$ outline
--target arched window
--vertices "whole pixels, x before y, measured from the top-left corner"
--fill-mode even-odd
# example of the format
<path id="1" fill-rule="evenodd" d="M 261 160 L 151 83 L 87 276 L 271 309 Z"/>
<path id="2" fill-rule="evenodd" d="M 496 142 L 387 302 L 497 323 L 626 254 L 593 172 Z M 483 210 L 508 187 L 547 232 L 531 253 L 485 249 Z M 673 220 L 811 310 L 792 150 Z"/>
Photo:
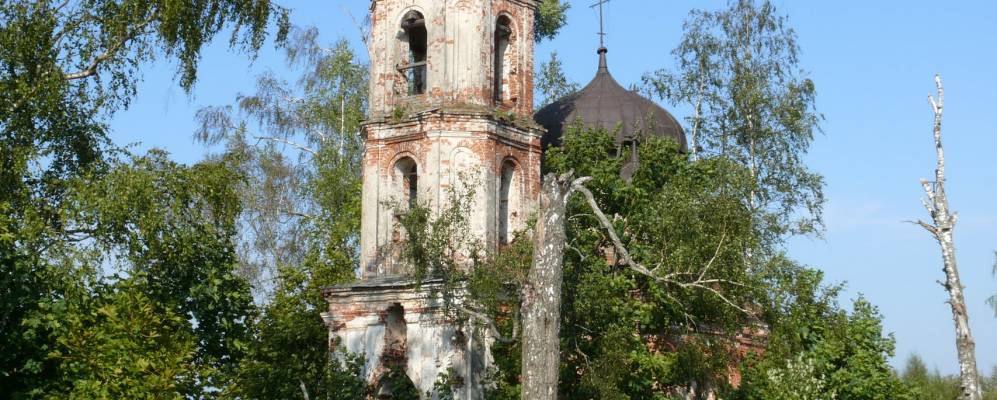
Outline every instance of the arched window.
<path id="1" fill-rule="evenodd" d="M 505 15 L 499 17 L 496 23 L 495 33 L 493 69 L 494 73 L 493 92 L 493 99 L 498 106 L 502 104 L 504 96 L 504 88 L 503 88 L 507 67 L 505 58 L 510 42 L 512 30 L 511 27 L 511 20 Z"/>
<path id="2" fill-rule="evenodd" d="M 412 10 L 406 13 L 402 20 L 401 27 L 404 32 L 404 39 L 408 42 L 407 54 L 407 58 L 404 63 L 399 65 L 398 70 L 406 76 L 408 85 L 408 95 L 417 95 L 424 94 L 426 90 L 427 56 L 427 42 L 428 36 L 424 17 L 420 12 Z"/>
<path id="3" fill-rule="evenodd" d="M 510 204 L 510 198 L 514 202 L 517 197 L 517 192 L 515 182 L 516 165 L 510 160 L 505 160 L 502 165 L 500 179 L 498 198 L 498 241 L 499 245 L 509 244 L 512 218 L 515 217 L 514 204 Z"/>
<path id="4" fill-rule="evenodd" d="M 419 391 L 406 373 L 407 347 L 407 327 L 405 319 L 405 310 L 401 304 L 395 303 L 386 310 L 384 317 L 384 348 L 380 361 L 387 371 L 379 380 L 375 394 L 376 399 L 411 399 L 419 397 Z"/>
<path id="5" fill-rule="evenodd" d="M 407 327 L 405 319 L 405 312 L 403 307 L 400 303 L 395 303 L 386 310 L 385 321 L 385 348 L 386 356 L 390 359 L 403 359 L 405 356 L 407 337 Z"/>
<path id="6" fill-rule="evenodd" d="M 418 201 L 418 169 L 417 165 L 413 159 L 409 157 L 405 157 L 398 160 L 395 164 L 394 171 L 397 197 L 400 197 L 401 204 L 406 207 L 410 208 L 416 205 Z"/>

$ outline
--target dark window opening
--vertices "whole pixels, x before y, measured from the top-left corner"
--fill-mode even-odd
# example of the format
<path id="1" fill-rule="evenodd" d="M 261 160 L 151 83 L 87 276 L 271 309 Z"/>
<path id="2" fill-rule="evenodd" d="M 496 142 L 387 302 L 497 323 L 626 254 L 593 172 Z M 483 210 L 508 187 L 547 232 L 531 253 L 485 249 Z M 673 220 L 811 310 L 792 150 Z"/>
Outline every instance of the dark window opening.
<path id="1" fill-rule="evenodd" d="M 417 95 L 424 94 L 426 90 L 427 58 L 427 45 L 428 35 L 423 15 L 416 11 L 410 11 L 404 17 L 401 26 L 405 33 L 408 44 L 407 62 L 398 68 L 407 78 L 409 95 Z"/>
<path id="2" fill-rule="evenodd" d="M 389 365 L 392 362 L 404 361 L 405 357 L 407 337 L 407 328 L 404 309 L 400 304 L 395 303 L 386 310 L 385 321 L 385 342 L 384 359 Z"/>
<path id="3" fill-rule="evenodd" d="M 499 105 L 503 100 L 503 80 L 506 72 L 505 57 L 510 41 L 512 31 L 510 27 L 511 22 L 507 16 L 501 16 L 496 23 L 494 57 L 493 64 L 494 68 L 493 97 L 494 101 Z"/>
<path id="4" fill-rule="evenodd" d="M 638 166 L 638 147 L 639 143 L 637 138 L 632 137 L 626 137 L 620 144 L 617 154 L 618 157 L 623 159 L 623 165 L 621 171 L 621 175 L 625 180 L 629 182 L 635 173 Z"/>
<path id="5" fill-rule="evenodd" d="M 499 206 L 498 237 L 499 245 L 504 245 L 509 243 L 510 223 L 511 212 L 509 204 L 511 190 L 514 183 L 515 164 L 510 161 L 505 161 L 502 166 L 499 191 Z"/>
<path id="6" fill-rule="evenodd" d="M 389 370 L 379 379 L 375 394 L 377 399 L 414 399 L 419 398 L 419 391 L 406 373 L 407 360 L 407 325 L 405 319 L 405 309 L 401 304 L 396 303 L 388 307 L 384 316 L 384 347 L 380 363 Z"/>

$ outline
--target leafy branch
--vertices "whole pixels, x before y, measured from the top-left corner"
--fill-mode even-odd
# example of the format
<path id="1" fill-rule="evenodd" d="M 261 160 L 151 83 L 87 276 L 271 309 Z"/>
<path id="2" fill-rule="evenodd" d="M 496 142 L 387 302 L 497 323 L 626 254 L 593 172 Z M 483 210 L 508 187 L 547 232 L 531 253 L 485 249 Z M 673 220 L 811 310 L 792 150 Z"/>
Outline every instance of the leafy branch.
<path id="1" fill-rule="evenodd" d="M 89 65 L 83 69 L 79 71 L 63 74 L 63 79 L 68 80 L 66 81 L 86 78 L 96 75 L 101 64 L 116 56 L 119 51 L 129 42 L 146 33 L 146 28 L 158 18 L 158 12 L 153 12 L 144 20 L 132 29 L 132 31 L 122 37 L 116 42 L 112 44 L 102 53 L 95 57 Z"/>
<path id="2" fill-rule="evenodd" d="M 741 306 L 711 285 L 724 284 L 746 287 L 743 283 L 730 280 L 716 278 L 710 279 L 704 278 L 718 256 L 726 238 L 726 230 L 722 236 L 712 257 L 698 273 L 687 273 L 675 272 L 665 275 L 656 274 L 658 267 L 650 269 L 635 260 L 620 239 L 613 225 L 601 210 L 592 193 L 583 184 L 592 178 L 584 177 L 575 180 L 572 184 L 573 190 L 582 193 L 599 222 L 607 232 L 616 250 L 620 256 L 620 260 L 633 271 L 662 284 L 674 285 L 684 289 L 693 288 L 704 290 L 716 296 L 729 306 L 747 315 L 753 314 Z M 696 276 L 694 280 L 686 281 L 676 279 L 681 276 Z M 675 302 L 682 303 L 672 296 L 668 295 Z"/>

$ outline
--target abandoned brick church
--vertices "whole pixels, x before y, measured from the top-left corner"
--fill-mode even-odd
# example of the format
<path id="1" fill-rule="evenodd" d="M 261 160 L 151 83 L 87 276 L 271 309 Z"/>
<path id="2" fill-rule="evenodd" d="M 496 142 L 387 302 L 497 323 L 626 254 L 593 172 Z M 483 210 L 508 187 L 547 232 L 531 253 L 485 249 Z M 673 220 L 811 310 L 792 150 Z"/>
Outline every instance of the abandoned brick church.
<path id="1" fill-rule="evenodd" d="M 390 371 L 401 371 L 418 392 L 435 398 L 434 385 L 441 373 L 457 374 L 463 383 L 454 393 L 456 399 L 482 399 L 482 382 L 490 362 L 488 335 L 467 324 L 446 319 L 431 280 L 418 285 L 405 275 L 398 253 L 389 250 L 400 238 L 398 218 L 410 204 L 424 204 L 437 213 L 446 206 L 448 189 L 467 184 L 469 174 L 481 183 L 475 191 L 469 220 L 471 231 L 482 244 L 495 247 L 505 244 L 536 210 L 544 148 L 560 145 L 565 123 L 581 120 L 588 125 L 616 129 L 621 156 L 627 158 L 622 174 L 627 177 L 638 163 L 635 147 L 642 134 L 671 137 L 685 147 L 685 138 L 679 123 L 663 108 L 618 84 L 608 71 L 605 47 L 598 50 L 599 62 L 596 77 L 582 90 L 533 113 L 534 20 L 539 0 L 371 0 L 369 116 L 362 130 L 366 143 L 363 165 L 360 279 L 357 283 L 327 288 L 323 293 L 330 306 L 325 316 L 331 351 L 359 353 L 365 356 L 364 376 L 380 398 L 391 398 L 391 389 L 381 382 Z"/>

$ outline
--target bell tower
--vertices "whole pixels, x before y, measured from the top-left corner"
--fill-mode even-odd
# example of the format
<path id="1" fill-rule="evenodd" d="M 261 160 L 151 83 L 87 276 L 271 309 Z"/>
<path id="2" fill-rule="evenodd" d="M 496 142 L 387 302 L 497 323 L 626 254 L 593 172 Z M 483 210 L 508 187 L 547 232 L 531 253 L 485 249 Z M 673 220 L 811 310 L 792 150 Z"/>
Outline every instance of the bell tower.
<path id="1" fill-rule="evenodd" d="M 451 193 L 465 194 L 464 201 L 471 201 L 468 218 L 471 237 L 487 249 L 499 249 L 521 230 L 535 210 L 539 191 L 542 129 L 532 121 L 534 21 L 538 0 L 371 0 L 369 116 L 362 129 L 365 140 L 363 163 L 360 282 L 323 289 L 329 308 L 322 316 L 329 329 L 329 347 L 334 354 L 359 353 L 366 361 L 363 373 L 377 398 L 396 398 L 398 387 L 410 387 L 424 400 L 438 397 L 434 384 L 449 372 L 454 399 L 483 399 L 482 381 L 491 362 L 489 333 L 446 312 L 438 290 L 441 283 L 431 277 L 421 282 L 412 281 L 395 245 L 405 238 L 398 221 L 413 206 L 427 207 L 435 217 L 451 203 Z"/>
<path id="2" fill-rule="evenodd" d="M 408 206 L 418 204 L 437 212 L 448 204 L 451 189 L 464 188 L 474 192 L 470 224 L 473 235 L 487 247 L 495 248 L 508 242 L 514 232 L 522 228 L 534 207 L 540 179 L 541 131 L 532 121 L 534 22 L 537 0 L 373 0 L 371 4 L 370 61 L 370 116 L 364 127 L 366 146 L 363 169 L 362 272 L 363 278 L 400 274 L 396 258 L 386 248 L 399 239 L 397 217 Z"/>

